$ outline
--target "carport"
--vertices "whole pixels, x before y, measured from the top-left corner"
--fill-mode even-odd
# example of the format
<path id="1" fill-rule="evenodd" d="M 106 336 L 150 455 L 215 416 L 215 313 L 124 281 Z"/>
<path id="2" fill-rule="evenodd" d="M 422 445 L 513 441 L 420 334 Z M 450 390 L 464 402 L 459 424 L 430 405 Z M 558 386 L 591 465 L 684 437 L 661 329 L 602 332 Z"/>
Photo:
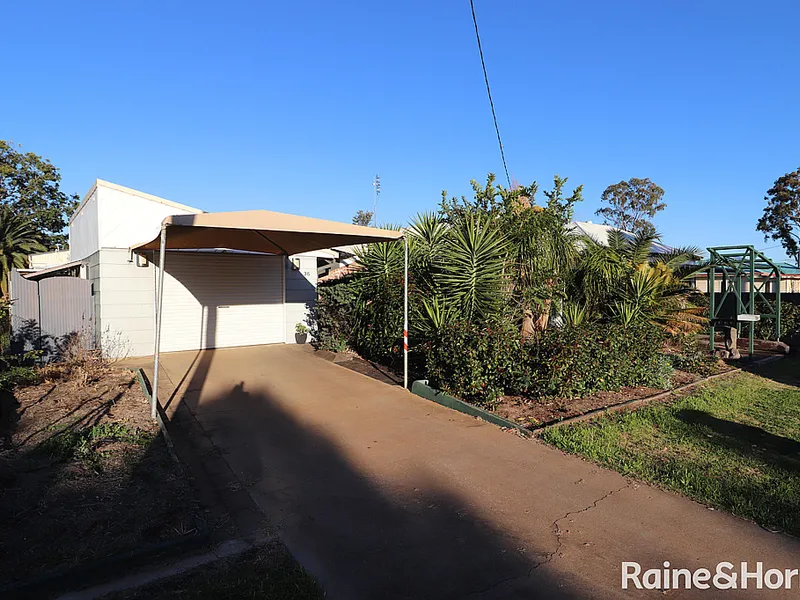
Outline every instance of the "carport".
<path id="1" fill-rule="evenodd" d="M 404 294 L 404 383 L 407 388 L 408 312 L 408 244 L 402 232 L 354 225 L 263 210 L 174 215 L 163 219 L 159 237 L 132 248 L 135 253 L 158 250 L 158 279 L 156 289 L 153 392 L 152 397 L 152 416 L 156 417 L 164 294 L 164 270 L 167 250 L 196 250 L 223 249 L 282 256 L 288 256 L 336 246 L 354 245 L 404 240 L 405 256 Z"/>

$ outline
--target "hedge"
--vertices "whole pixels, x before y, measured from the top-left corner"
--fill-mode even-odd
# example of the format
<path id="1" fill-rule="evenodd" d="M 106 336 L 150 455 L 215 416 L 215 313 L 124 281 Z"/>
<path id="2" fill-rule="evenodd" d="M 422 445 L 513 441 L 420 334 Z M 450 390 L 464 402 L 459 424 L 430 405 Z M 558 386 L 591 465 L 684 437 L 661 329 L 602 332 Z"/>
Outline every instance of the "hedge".
<path id="1" fill-rule="evenodd" d="M 465 322 L 444 328 L 427 349 L 427 373 L 431 384 L 465 400 L 491 407 L 504 394 L 532 397 L 551 396 L 566 398 L 580 397 L 599 391 L 615 391 L 628 386 L 669 387 L 672 368 L 669 359 L 662 354 L 663 336 L 659 329 L 649 325 L 629 326 L 595 324 L 547 330 L 525 342 L 520 339 L 518 330 L 508 324 L 480 327 Z"/>

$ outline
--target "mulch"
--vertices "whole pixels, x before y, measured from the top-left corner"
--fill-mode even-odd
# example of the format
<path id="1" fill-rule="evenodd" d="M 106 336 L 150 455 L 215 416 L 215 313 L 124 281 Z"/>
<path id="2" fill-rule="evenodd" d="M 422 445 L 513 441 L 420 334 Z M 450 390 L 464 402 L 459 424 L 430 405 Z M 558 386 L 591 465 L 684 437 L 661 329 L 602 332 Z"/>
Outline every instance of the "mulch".
<path id="1" fill-rule="evenodd" d="M 492 411 L 500 416 L 529 429 L 533 429 L 574 417 L 599 409 L 603 409 L 623 404 L 632 400 L 640 400 L 664 392 L 664 389 L 650 387 L 639 386 L 635 387 L 627 387 L 615 392 L 599 392 L 580 398 L 569 399 L 559 398 L 549 398 L 533 399 L 516 396 L 504 396 Z M 703 377 L 676 369 L 672 379 L 672 389 L 698 381 Z"/>

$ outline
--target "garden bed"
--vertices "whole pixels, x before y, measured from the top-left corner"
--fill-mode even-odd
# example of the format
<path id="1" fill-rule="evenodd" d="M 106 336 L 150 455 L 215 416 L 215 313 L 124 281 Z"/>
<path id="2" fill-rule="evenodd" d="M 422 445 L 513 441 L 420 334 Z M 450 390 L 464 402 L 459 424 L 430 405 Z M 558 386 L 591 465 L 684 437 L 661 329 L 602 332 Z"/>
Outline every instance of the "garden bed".
<path id="1" fill-rule="evenodd" d="M 614 392 L 602 391 L 580 398 L 569 399 L 555 398 L 532 399 L 516 396 L 503 396 L 492 412 L 505 419 L 517 423 L 526 428 L 533 429 L 597 410 L 616 406 L 634 400 L 643 399 L 665 391 L 660 388 L 638 386 L 625 388 Z M 701 376 L 677 370 L 672 377 L 672 386 L 677 387 L 699 381 Z"/>
<path id="2" fill-rule="evenodd" d="M 42 383 L 2 392 L 3 447 L 0 451 L 0 574 L 0 587 L 12 586 L 119 555 L 192 536 L 204 528 L 204 513 L 195 499 L 193 490 L 168 451 L 157 425 L 149 417 L 149 406 L 132 372 L 100 366 L 87 369 L 47 368 L 39 373 Z"/>

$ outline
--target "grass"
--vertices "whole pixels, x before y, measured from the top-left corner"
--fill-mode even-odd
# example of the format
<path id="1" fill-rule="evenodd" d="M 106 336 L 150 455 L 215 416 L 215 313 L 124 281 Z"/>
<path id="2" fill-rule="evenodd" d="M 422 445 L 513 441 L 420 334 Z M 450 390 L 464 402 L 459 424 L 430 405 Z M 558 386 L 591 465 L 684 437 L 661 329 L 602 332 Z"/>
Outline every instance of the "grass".
<path id="1" fill-rule="evenodd" d="M 57 432 L 37 446 L 36 451 L 49 455 L 53 461 L 65 462 L 74 459 L 90 463 L 94 463 L 104 455 L 98 448 L 102 443 L 116 441 L 142 446 L 148 445 L 152 440 L 153 436 L 136 429 L 131 429 L 121 423 L 107 422 L 76 430 L 70 429 L 65 426 L 48 428 Z"/>
<path id="2" fill-rule="evenodd" d="M 315 600 L 325 597 L 318 583 L 293 558 L 283 545 L 277 542 L 237 557 L 224 560 L 213 565 L 169 581 L 122 593 L 104 597 L 104 600 L 157 600 L 161 599 L 196 600 L 211 598 L 218 600 L 245 598 L 279 600 Z"/>
<path id="3" fill-rule="evenodd" d="M 542 433 L 545 441 L 565 451 L 582 456 L 631 477 L 679 492 L 700 502 L 752 520 L 767 528 L 800 536 L 800 360 L 796 356 L 764 367 L 755 373 L 743 373 L 710 383 L 688 396 L 670 402 L 650 405 L 633 411 L 604 416 L 592 421 L 554 428 Z"/>

